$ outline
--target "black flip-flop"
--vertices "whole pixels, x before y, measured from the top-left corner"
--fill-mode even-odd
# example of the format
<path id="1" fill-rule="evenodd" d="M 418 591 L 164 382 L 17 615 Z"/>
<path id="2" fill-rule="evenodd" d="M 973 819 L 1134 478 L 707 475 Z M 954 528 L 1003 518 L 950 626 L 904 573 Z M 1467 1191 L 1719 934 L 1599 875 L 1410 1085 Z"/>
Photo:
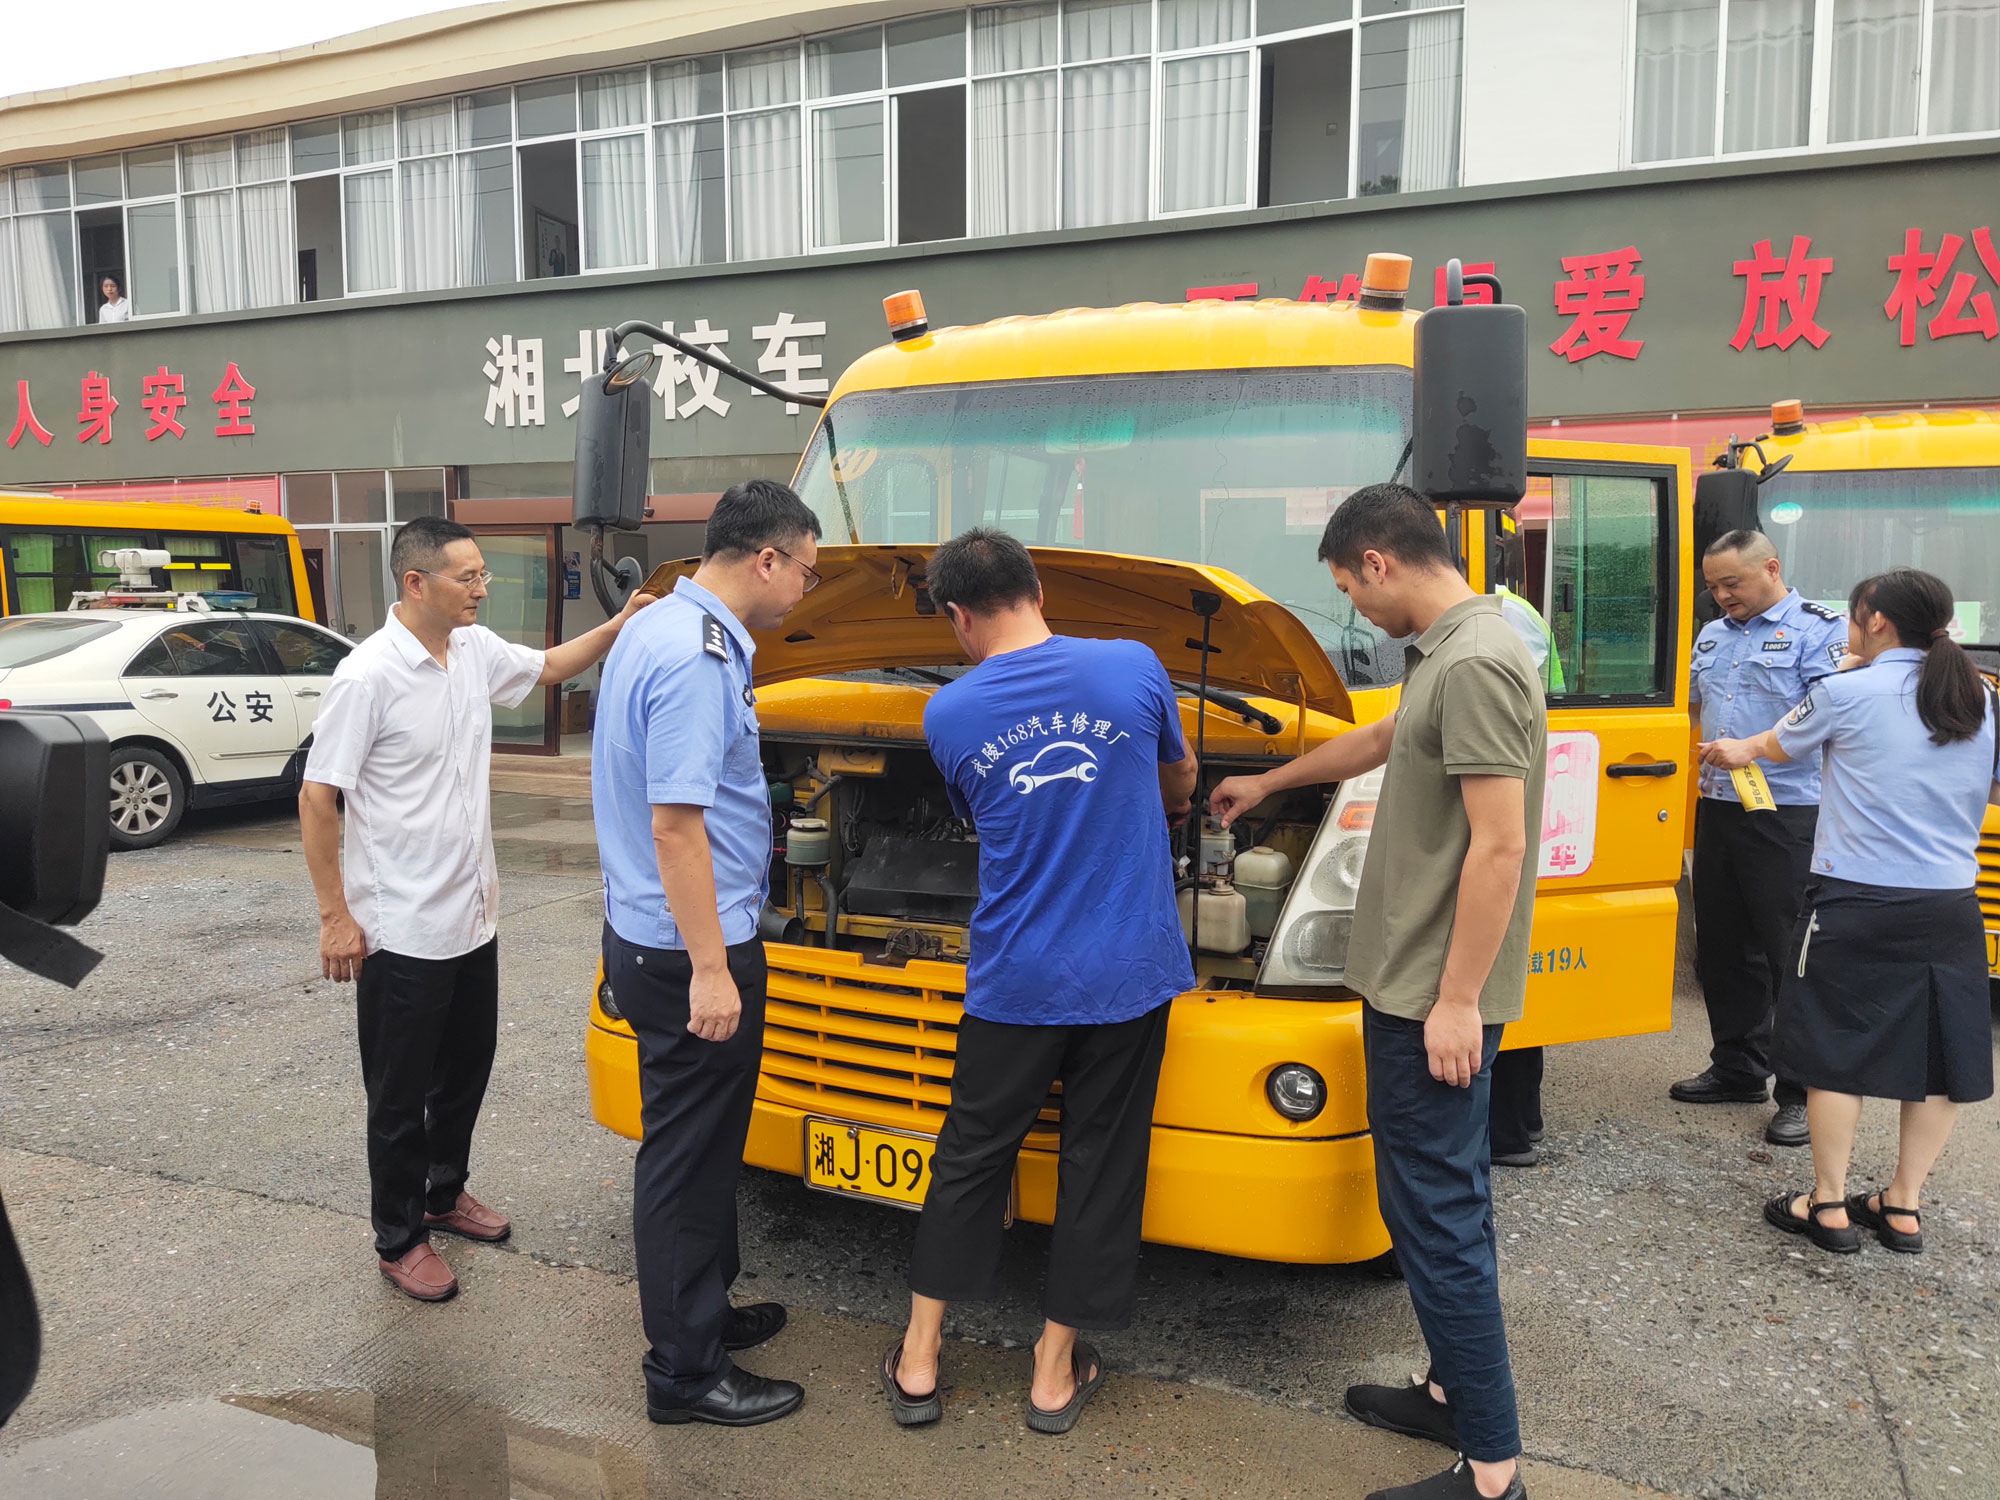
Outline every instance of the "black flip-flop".
<path id="1" fill-rule="evenodd" d="M 1860 1233 L 1853 1225 L 1837 1227 L 1821 1223 L 1820 1214 L 1849 1206 L 1842 1200 L 1817 1203 L 1811 1201 L 1809 1192 L 1803 1195 L 1807 1200 L 1807 1216 L 1802 1218 L 1794 1214 L 1791 1207 L 1793 1199 L 1801 1195 L 1788 1191 L 1768 1201 L 1764 1206 L 1764 1216 L 1767 1222 L 1784 1232 L 1805 1236 L 1821 1249 L 1836 1254 L 1857 1254 L 1861 1247 Z"/>
<path id="2" fill-rule="evenodd" d="M 1075 1389 L 1069 1402 L 1060 1410 L 1046 1411 L 1036 1406 L 1031 1399 L 1028 1405 L 1027 1424 L 1034 1431 L 1052 1435 L 1062 1435 L 1073 1429 L 1085 1404 L 1105 1380 L 1106 1371 L 1103 1362 L 1094 1347 L 1079 1338 L 1073 1345 L 1072 1366 Z M 1086 1377 L 1086 1372 L 1094 1367 L 1095 1373 Z"/>
<path id="3" fill-rule="evenodd" d="M 895 1421 L 901 1426 L 927 1425 L 941 1419 L 943 1410 L 942 1387 L 941 1383 L 925 1396 L 912 1396 L 903 1390 L 896 1377 L 904 1342 L 900 1337 L 888 1350 L 878 1371 L 883 1390 L 890 1404 Z"/>
<path id="4" fill-rule="evenodd" d="M 1899 1253 L 1920 1254 L 1924 1248 L 1920 1212 L 1915 1208 L 1905 1209 L 1889 1205 L 1879 1189 L 1871 1195 L 1866 1193 L 1849 1197 L 1846 1204 L 1852 1221 L 1874 1232 L 1882 1246 Z M 1918 1230 L 1911 1234 L 1897 1229 L 1887 1221 L 1890 1214 L 1908 1217 L 1918 1223 Z M 1881 1204 L 1879 1208 L 1871 1207 L 1868 1200 L 1872 1196 Z"/>

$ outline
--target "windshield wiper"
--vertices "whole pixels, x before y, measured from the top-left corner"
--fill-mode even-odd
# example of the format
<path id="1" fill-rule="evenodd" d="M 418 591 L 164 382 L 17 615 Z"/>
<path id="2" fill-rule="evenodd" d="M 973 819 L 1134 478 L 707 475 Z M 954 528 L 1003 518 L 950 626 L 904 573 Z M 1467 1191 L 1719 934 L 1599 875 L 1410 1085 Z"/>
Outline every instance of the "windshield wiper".
<path id="1" fill-rule="evenodd" d="M 1205 698 L 1209 703 L 1240 716 L 1245 724 L 1255 725 L 1268 735 L 1278 734 L 1283 728 L 1282 721 L 1238 696 L 1210 687 L 1205 689 L 1176 680 L 1173 684 L 1179 694 L 1200 699 Z"/>

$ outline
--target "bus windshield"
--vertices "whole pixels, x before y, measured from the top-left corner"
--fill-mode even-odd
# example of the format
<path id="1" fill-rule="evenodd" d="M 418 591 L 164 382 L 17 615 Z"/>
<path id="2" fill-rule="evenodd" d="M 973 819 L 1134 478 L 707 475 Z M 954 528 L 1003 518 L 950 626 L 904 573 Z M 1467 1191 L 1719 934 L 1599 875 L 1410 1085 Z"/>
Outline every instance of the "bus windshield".
<path id="1" fill-rule="evenodd" d="M 1898 566 L 1920 568 L 1941 577 L 1952 589 L 1958 606 L 1953 632 L 1965 645 L 2000 649 L 2000 468 L 1935 468 L 1892 470 L 1783 472 L 1760 488 L 1760 509 L 1764 525 L 1779 551 L 1785 579 L 1804 596 L 1845 612 L 1849 591 L 1861 578 Z"/>
<path id="2" fill-rule="evenodd" d="M 827 542 L 934 542 L 977 524 L 999 527 L 1031 545 L 1143 555 L 1212 565 L 1234 572 L 1289 609 L 1315 633 L 1350 688 L 1400 681 L 1404 652 L 1354 612 L 1314 553 L 1328 514 L 1354 489 L 1391 478 L 1409 431 L 1410 373 L 1406 368 L 1192 372 L 905 388 L 848 394 L 830 408 L 803 460 L 798 490 L 823 521 Z"/>

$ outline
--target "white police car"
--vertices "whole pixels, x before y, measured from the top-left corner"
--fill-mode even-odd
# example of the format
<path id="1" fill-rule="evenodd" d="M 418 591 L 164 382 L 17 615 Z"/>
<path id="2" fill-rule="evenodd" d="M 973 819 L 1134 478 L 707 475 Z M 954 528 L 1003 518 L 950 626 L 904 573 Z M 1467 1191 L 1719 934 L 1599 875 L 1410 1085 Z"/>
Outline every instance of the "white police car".
<path id="1" fill-rule="evenodd" d="M 113 594 L 97 597 L 94 607 L 0 618 L 0 708 L 52 708 L 91 716 L 111 740 L 109 803 L 113 848 L 148 848 L 169 838 L 187 809 L 296 795 L 321 696 L 352 643 L 317 625 L 287 615 L 215 609 L 197 598 Z"/>

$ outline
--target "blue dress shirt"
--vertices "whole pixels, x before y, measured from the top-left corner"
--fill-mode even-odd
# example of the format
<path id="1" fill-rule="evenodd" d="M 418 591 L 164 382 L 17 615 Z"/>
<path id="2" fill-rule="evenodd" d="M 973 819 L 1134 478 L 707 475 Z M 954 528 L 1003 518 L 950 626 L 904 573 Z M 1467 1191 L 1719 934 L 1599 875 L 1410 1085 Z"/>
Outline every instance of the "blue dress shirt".
<path id="1" fill-rule="evenodd" d="M 1740 624 L 1726 616 L 1706 624 L 1695 641 L 1691 661 L 1691 696 L 1701 707 L 1701 740 L 1750 738 L 1769 730 L 1806 696 L 1815 682 L 1837 671 L 1848 645 L 1846 618 L 1802 598 L 1794 588 L 1767 610 Z M 1775 803 L 1786 806 L 1811 806 L 1822 800 L 1818 761 L 1811 759 L 1763 767 Z M 1698 775 L 1700 796 L 1740 802 L 1728 771 L 1703 764 Z"/>
<path id="2" fill-rule="evenodd" d="M 653 805 L 690 805 L 704 808 L 723 939 L 732 945 L 753 939 L 768 889 L 772 836 L 771 803 L 761 758 L 750 671 L 755 641 L 716 595 L 684 577 L 670 596 L 637 614 L 621 632 L 604 664 L 593 743 L 593 812 L 605 885 L 607 921 L 623 940 L 645 947 L 684 949 L 686 944 L 665 900 L 652 833 Z"/>

